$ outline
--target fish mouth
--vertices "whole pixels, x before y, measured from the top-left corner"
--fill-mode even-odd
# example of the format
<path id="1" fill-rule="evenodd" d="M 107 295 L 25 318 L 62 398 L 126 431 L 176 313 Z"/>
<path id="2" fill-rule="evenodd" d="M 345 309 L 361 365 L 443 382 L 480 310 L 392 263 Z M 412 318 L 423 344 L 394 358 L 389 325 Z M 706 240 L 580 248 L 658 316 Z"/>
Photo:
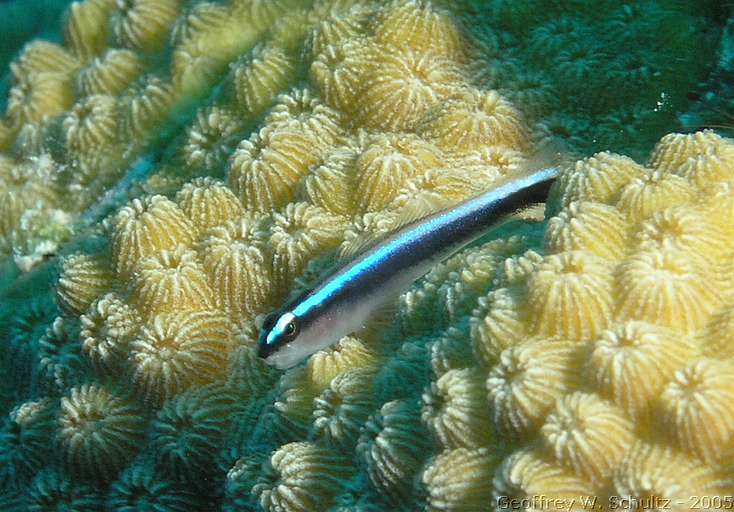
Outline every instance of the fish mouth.
<path id="1" fill-rule="evenodd" d="M 271 347 L 261 345 L 258 350 L 259 357 L 263 358 L 266 364 L 276 367 L 277 369 L 284 370 L 291 368 L 297 365 L 302 359 L 293 348 L 290 343 L 280 348 L 276 351 Z"/>

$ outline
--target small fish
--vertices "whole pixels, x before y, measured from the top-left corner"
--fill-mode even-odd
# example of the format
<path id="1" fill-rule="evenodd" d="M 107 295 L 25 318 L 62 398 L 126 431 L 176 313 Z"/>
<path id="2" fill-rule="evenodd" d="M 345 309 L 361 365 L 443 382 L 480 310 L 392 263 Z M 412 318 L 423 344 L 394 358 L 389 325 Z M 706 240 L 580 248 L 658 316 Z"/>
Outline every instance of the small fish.
<path id="1" fill-rule="evenodd" d="M 321 280 L 314 288 L 287 302 L 283 307 L 266 317 L 261 327 L 258 355 L 271 365 L 284 369 L 294 366 L 310 355 L 334 343 L 344 336 L 364 328 L 373 315 L 436 265 L 485 233 L 489 227 L 503 217 L 531 204 L 544 201 L 549 189 L 559 172 L 557 167 L 549 167 L 528 174 L 461 203 L 454 208 L 436 213 L 407 225 L 370 249 L 360 254 Z"/>

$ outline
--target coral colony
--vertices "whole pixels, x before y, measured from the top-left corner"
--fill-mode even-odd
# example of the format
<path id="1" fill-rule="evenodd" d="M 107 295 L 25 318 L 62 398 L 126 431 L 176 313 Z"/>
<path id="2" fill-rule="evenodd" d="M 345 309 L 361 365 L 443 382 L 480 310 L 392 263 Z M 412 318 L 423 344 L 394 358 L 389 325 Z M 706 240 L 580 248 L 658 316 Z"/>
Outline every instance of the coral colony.
<path id="1" fill-rule="evenodd" d="M 734 142 L 710 130 L 678 133 L 677 114 L 714 63 L 716 2 L 628 2 L 528 1 L 231 0 L 220 2 L 165 0 L 83 0 L 70 4 L 63 19 L 63 43 L 32 40 L 14 57 L 5 113 L 0 118 L 0 226 L 2 325 L 0 336 L 0 508 L 4 511 L 253 511 L 276 512 L 468 511 L 522 509 L 604 510 L 616 508 L 685 509 L 734 495 L 734 249 Z M 542 214 L 514 220 L 438 266 L 402 295 L 389 326 L 348 336 L 285 373 L 267 366 L 256 356 L 257 319 L 312 282 L 338 258 L 397 228 L 406 214 L 427 214 L 453 205 L 523 171 L 542 147 L 560 148 L 563 169 Z"/>

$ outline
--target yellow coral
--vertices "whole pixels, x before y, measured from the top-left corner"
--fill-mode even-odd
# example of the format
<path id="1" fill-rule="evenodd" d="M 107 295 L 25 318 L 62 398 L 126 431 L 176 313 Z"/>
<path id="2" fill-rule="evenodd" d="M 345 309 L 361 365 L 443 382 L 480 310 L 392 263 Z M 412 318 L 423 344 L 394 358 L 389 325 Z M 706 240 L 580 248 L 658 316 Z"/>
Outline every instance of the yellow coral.
<path id="1" fill-rule="evenodd" d="M 727 234 L 717 224 L 710 222 L 707 212 L 690 205 L 682 205 L 659 211 L 639 226 L 639 230 L 636 237 L 640 246 L 655 250 L 664 251 L 669 249 L 680 251 L 707 259 L 716 265 L 727 251 Z"/>
<path id="2" fill-rule="evenodd" d="M 428 492 L 426 511 L 435 512 L 443 511 L 468 512 L 472 510 L 480 510 L 486 507 L 491 497 L 495 458 L 487 448 L 472 449 L 464 448 L 458 448 L 444 451 L 432 460 L 422 474 L 422 480 L 426 487 Z"/>
<path id="3" fill-rule="evenodd" d="M 280 16 L 284 14 L 291 8 L 298 4 L 292 0 L 232 0 L 233 9 L 247 15 L 245 19 L 249 19 L 256 24 L 260 26 L 267 26 L 271 24 Z"/>
<path id="4" fill-rule="evenodd" d="M 486 382 L 492 420 L 498 431 L 515 438 L 520 438 L 540 427 L 545 416 L 553 407 L 556 399 L 576 389 L 581 383 L 581 363 L 583 355 L 583 345 L 554 340 L 533 339 L 507 349 L 500 356 L 499 363 L 490 371 Z"/>
<path id="5" fill-rule="evenodd" d="M 420 0 L 397 0 L 380 12 L 375 29 L 375 37 L 379 43 L 386 46 L 407 47 L 419 52 L 432 51 L 441 56 L 460 61 L 464 55 L 464 43 L 461 35 L 456 25 L 448 13 L 440 11 L 429 2 L 424 2 Z"/>
<path id="6" fill-rule="evenodd" d="M 134 271 L 130 301 L 146 318 L 159 313 L 168 313 L 176 311 L 193 311 L 210 310 L 214 307 L 213 293 L 208 283 L 207 276 L 198 261 L 194 251 L 181 247 L 168 251 L 164 251 L 140 260 Z"/>
<path id="7" fill-rule="evenodd" d="M 449 97 L 465 79 L 455 63 L 431 52 L 419 53 L 406 48 L 401 50 L 389 49 L 381 49 L 375 53 L 363 85 L 361 107 L 359 113 L 359 118 L 362 124 L 369 128 L 391 131 L 410 131 L 416 128 L 423 117 L 443 100 Z"/>
<path id="8" fill-rule="evenodd" d="M 315 510 L 327 510 L 339 488 L 335 483 L 351 472 L 348 461 L 328 448 L 320 447 L 310 443 L 301 442 L 286 444 L 275 451 L 265 465 L 261 481 L 253 487 L 252 492 L 259 496 L 260 504 L 265 512 L 307 512 Z"/>
<path id="9" fill-rule="evenodd" d="M 546 460 L 536 451 L 525 449 L 514 453 L 507 458 L 498 469 L 493 482 L 492 505 L 498 509 L 519 506 L 530 510 L 547 508 L 551 506 L 561 506 L 567 510 L 583 511 L 586 498 L 592 502 L 596 494 L 592 487 L 568 470 Z"/>
<path id="10" fill-rule="evenodd" d="M 89 307 L 112 283 L 112 274 L 108 264 L 108 257 L 101 255 L 92 256 L 83 254 L 76 254 L 64 258 L 57 288 L 57 302 L 62 310 L 69 314 L 79 315 L 85 312 Z"/>
<path id="11" fill-rule="evenodd" d="M 212 20 L 212 25 L 203 30 L 191 33 L 189 37 L 177 43 L 174 49 L 171 59 L 171 69 L 172 81 L 178 91 L 196 96 L 202 95 L 206 93 L 207 88 L 214 86 L 215 82 L 225 73 L 228 62 L 253 45 L 260 34 L 258 30 L 253 30 L 248 21 L 235 17 L 229 17 L 223 20 Z"/>
<path id="12" fill-rule="evenodd" d="M 728 406 L 734 395 L 734 379 L 732 375 L 730 363 L 710 360 L 699 360 L 676 373 L 673 379 L 666 387 L 660 397 L 660 420 L 663 427 L 682 450 L 710 463 L 727 457 L 734 446 L 734 418 Z"/>
<path id="13" fill-rule="evenodd" d="M 687 178 L 695 185 L 704 189 L 709 189 L 712 184 L 719 183 L 730 183 L 734 177 L 734 173 L 732 173 L 732 166 L 734 163 L 734 144 L 728 139 L 722 139 L 720 144 L 706 150 L 700 154 L 692 156 L 677 170 L 677 174 Z"/>
<path id="14" fill-rule="evenodd" d="M 405 400 L 397 400 L 385 403 L 377 414 L 370 418 L 363 428 L 357 447 L 357 453 L 361 463 L 365 465 L 367 474 L 372 485 L 391 500 L 398 503 L 412 492 L 412 481 L 419 469 L 427 445 L 424 430 L 421 426 L 420 411 L 417 405 Z"/>
<path id="15" fill-rule="evenodd" d="M 209 177 L 197 178 L 183 186 L 176 194 L 176 201 L 181 209 L 192 222 L 199 233 L 205 233 L 210 229 L 240 217 L 244 213 L 241 205 L 230 189 L 220 182 Z"/>
<path id="16" fill-rule="evenodd" d="M 225 311 L 236 321 L 247 314 L 252 318 L 263 311 L 271 304 L 274 287 L 272 280 L 272 261 L 269 250 L 266 245 L 267 235 L 263 225 L 263 217 L 255 215 L 246 215 L 210 230 L 201 243 L 201 254 L 204 267 L 209 276 L 209 281 L 214 292 L 215 306 Z"/>
<path id="17" fill-rule="evenodd" d="M 449 155 L 451 160 L 452 166 L 459 167 L 488 167 L 494 169 L 498 175 L 505 177 L 511 175 L 519 173 L 527 168 L 527 159 L 523 152 L 512 148 L 501 146 L 482 146 L 476 150 L 457 155 Z"/>
<path id="18" fill-rule="evenodd" d="M 532 332 L 542 336 L 556 336 L 572 340 L 587 340 L 593 337 L 606 327 L 611 322 L 613 305 L 612 294 L 612 269 L 607 262 L 584 252 L 568 252 L 546 257 L 527 280 L 527 299 Z"/>
<path id="19" fill-rule="evenodd" d="M 721 301 L 719 291 L 698 258 L 692 255 L 677 249 L 644 249 L 631 256 L 620 265 L 617 277 L 618 294 L 617 299 L 618 316 L 624 319 L 631 319 L 652 322 L 672 328 L 684 333 L 689 333 L 704 326 Z"/>
<path id="20" fill-rule="evenodd" d="M 570 468 L 597 488 L 601 488 L 624 457 L 634 438 L 633 425 L 621 409 L 601 399 L 597 395 L 577 392 L 564 397 L 557 402 L 554 411 L 549 414 L 541 430 L 544 443 L 560 463 Z"/>
<path id="21" fill-rule="evenodd" d="M 474 90 L 462 93 L 459 97 L 447 102 L 428 116 L 423 122 L 419 130 L 422 135 L 446 151 L 465 153 L 472 151 L 478 151 L 487 146 L 505 146 L 517 150 L 528 146 L 528 130 L 520 113 L 510 102 L 494 91 L 487 92 Z"/>
<path id="22" fill-rule="evenodd" d="M 364 240 L 373 243 L 375 239 L 392 232 L 398 226 L 399 216 L 394 212 L 384 210 L 382 211 L 367 213 L 361 216 L 357 216 L 351 224 L 345 229 L 344 236 L 344 240 L 339 249 L 339 253 L 343 256 L 353 255 L 364 247 Z"/>
<path id="23" fill-rule="evenodd" d="M 112 28 L 118 43 L 122 46 L 143 51 L 155 51 L 161 49 L 168 37 L 168 33 L 180 10 L 180 0 L 118 0 L 117 8 L 112 21 Z"/>
<path id="24" fill-rule="evenodd" d="M 37 40 L 27 44 L 23 49 L 18 57 L 11 65 L 11 71 L 17 80 L 40 73 L 49 73 L 58 74 L 63 76 L 70 75 L 76 70 L 79 64 L 75 57 L 69 53 L 66 49 L 56 44 L 40 40 Z"/>
<path id="25" fill-rule="evenodd" d="M 226 370 L 228 356 L 232 346 L 232 325 L 223 315 L 213 312 L 179 312 L 155 316 L 143 326 L 142 332 L 130 343 L 130 363 L 133 373 L 133 382 L 145 399 L 155 404 L 159 404 L 193 385 L 211 383 Z"/>
<path id="26" fill-rule="evenodd" d="M 359 103 L 357 99 L 362 87 L 361 82 L 368 68 L 373 49 L 365 39 L 356 38 L 325 47 L 321 52 L 317 54 L 309 70 L 309 76 L 312 83 L 327 104 L 350 114 L 355 112 Z"/>
<path id="27" fill-rule="evenodd" d="M 478 302 L 478 308 L 474 310 L 470 321 L 472 343 L 474 354 L 482 364 L 488 367 L 496 363 L 503 350 L 520 342 L 527 335 L 527 313 L 518 291 L 505 288 L 500 288 L 491 292 L 485 297 L 480 298 Z"/>
<path id="28" fill-rule="evenodd" d="M 631 450 L 615 474 L 613 487 L 614 503 L 632 508 L 652 510 L 690 510 L 692 496 L 710 496 L 725 495 L 730 487 L 726 480 L 712 468 L 668 447 L 638 442 Z"/>
<path id="29" fill-rule="evenodd" d="M 357 4 L 344 9 L 332 8 L 328 14 L 311 28 L 305 42 L 306 52 L 312 59 L 320 55 L 326 48 L 339 46 L 343 42 L 358 37 L 366 32 L 366 26 L 370 18 L 374 13 L 371 6 Z M 318 12 L 318 6 L 313 10 Z"/>
<path id="30" fill-rule="evenodd" d="M 357 188 L 361 192 L 359 196 L 359 206 L 361 210 L 372 211 L 383 209 L 395 198 L 399 190 L 411 179 L 419 176 L 430 169 L 439 167 L 442 163 L 440 150 L 431 144 L 414 135 L 390 135 L 386 134 L 373 137 L 356 162 Z"/>
<path id="31" fill-rule="evenodd" d="M 673 133 L 666 135 L 657 143 L 650 156 L 649 162 L 650 166 L 667 172 L 678 173 L 690 159 L 699 157 L 718 149 L 725 143 L 725 139 L 711 130 L 706 130 L 689 134 Z"/>
<path id="32" fill-rule="evenodd" d="M 715 314 L 707 325 L 705 329 L 700 332 L 697 340 L 700 344 L 700 349 L 703 355 L 707 357 L 725 360 L 734 357 L 734 309 L 731 304 L 726 304 L 722 309 Z"/>
<path id="33" fill-rule="evenodd" d="M 644 167 L 627 157 L 607 152 L 603 152 L 578 162 L 571 168 L 564 170 L 558 181 L 558 186 L 561 193 L 562 203 L 565 207 L 573 201 L 595 201 L 612 205 L 616 203 L 624 187 L 633 180 L 644 175 L 646 171 Z"/>
<path id="34" fill-rule="evenodd" d="M 0 176 L 2 187 L 0 191 L 0 243 L 6 250 L 12 246 L 12 237 L 14 232 L 20 225 L 23 215 L 34 209 L 51 208 L 58 205 L 60 199 L 59 195 L 60 191 L 56 184 L 59 168 L 47 154 L 39 157 L 32 157 L 15 165 L 6 173 Z"/>
<path id="35" fill-rule="evenodd" d="M 89 310 L 80 317 L 81 328 L 80 337 L 83 352 L 88 357 L 96 371 L 101 374 L 113 374 L 119 370 L 127 357 L 130 343 L 137 334 L 140 328 L 141 320 L 137 312 L 113 293 L 108 293 L 92 304 Z"/>
<path id="36" fill-rule="evenodd" d="M 498 176 L 489 168 L 450 168 L 448 169 L 431 169 L 416 178 L 409 180 L 397 193 L 394 199 L 388 204 L 387 208 L 397 212 L 405 212 L 406 218 L 419 218 L 431 213 L 448 208 L 483 191 L 486 184 L 494 182 Z"/>
<path id="37" fill-rule="evenodd" d="M 176 204 L 162 196 L 154 196 L 142 199 L 136 199 L 117 213 L 112 220 L 112 247 L 113 261 L 117 272 L 123 275 L 129 275 L 141 259 L 153 255 L 162 250 L 170 250 L 179 245 L 187 245 L 193 242 L 196 233 L 193 225 Z"/>
<path id="38" fill-rule="evenodd" d="M 92 95 L 82 100 L 76 104 L 65 118 L 62 124 L 68 148 L 77 155 L 86 155 L 99 150 L 114 143 L 118 134 L 116 98 L 106 95 Z"/>
<path id="39" fill-rule="evenodd" d="M 266 127 L 256 133 L 248 140 L 242 140 L 231 158 L 229 173 L 229 183 L 235 193 L 240 199 L 247 210 L 265 212 L 284 206 L 294 198 L 299 181 L 307 173 L 309 166 L 317 162 L 314 156 L 313 147 L 302 133 L 287 129 L 275 129 Z"/>
<path id="40" fill-rule="evenodd" d="M 143 141 L 150 136 L 153 130 L 165 120 L 174 101 L 174 91 L 171 84 L 152 76 L 148 76 L 130 88 L 126 94 L 120 100 L 122 114 L 120 122 L 122 131 L 127 141 Z"/>
<path id="41" fill-rule="evenodd" d="M 311 431 L 314 438 L 323 442 L 330 446 L 338 447 L 347 453 L 354 448 L 363 425 L 374 407 L 374 398 L 372 390 L 372 383 L 375 372 L 371 369 L 363 369 L 357 368 L 340 374 L 332 380 L 328 386 L 319 396 L 314 399 L 314 410 Z"/>
<path id="42" fill-rule="evenodd" d="M 64 460 L 71 470 L 89 478 L 109 480 L 134 456 L 145 436 L 146 423 L 143 412 L 140 406 L 128 398 L 101 386 L 88 384 L 71 389 L 67 396 L 62 398 L 57 439 Z"/>
<path id="43" fill-rule="evenodd" d="M 346 147 L 341 147 L 328 154 L 322 163 L 313 169 L 303 180 L 301 184 L 301 195 L 311 203 L 336 215 L 349 216 L 355 213 L 356 207 L 354 188 L 354 178 L 357 154 L 353 149 Z"/>
<path id="44" fill-rule="evenodd" d="M 590 202 L 572 202 L 557 215 L 549 220 L 545 235 L 546 246 L 550 252 L 555 253 L 567 251 L 584 251 L 612 261 L 618 261 L 623 257 L 628 245 L 627 233 L 628 227 L 626 220 L 615 208 L 600 203 Z"/>
<path id="45" fill-rule="evenodd" d="M 186 140 L 182 147 L 182 157 L 185 163 L 194 171 L 201 170 L 213 175 L 226 161 L 232 148 L 236 145 L 238 137 L 242 129 L 241 121 L 235 113 L 227 109 L 215 106 L 200 110 L 191 126 L 186 130 Z"/>
<path id="46" fill-rule="evenodd" d="M 347 336 L 339 340 L 336 345 L 313 354 L 309 359 L 306 368 L 306 375 L 311 386 L 319 392 L 327 388 L 334 378 L 347 371 L 359 368 L 375 368 L 377 361 L 376 355 L 359 339 L 351 336 Z"/>
<path id="47" fill-rule="evenodd" d="M 310 383 L 304 367 L 300 367 L 285 373 L 278 382 L 277 393 L 272 407 L 278 414 L 275 418 L 275 424 L 271 427 L 275 432 L 275 439 L 281 442 L 302 438 L 306 436 L 308 431 L 308 423 L 312 415 L 314 407 L 314 400 L 320 391 L 313 388 Z"/>
<path id="48" fill-rule="evenodd" d="M 284 50 L 273 45 L 258 45 L 247 56 L 232 64 L 231 77 L 234 94 L 238 107 L 249 116 L 256 117 L 262 114 L 273 103 L 280 92 L 287 87 L 292 80 L 296 70 L 296 64 L 293 60 Z"/>
<path id="49" fill-rule="evenodd" d="M 75 78 L 77 94 L 87 96 L 98 94 L 109 95 L 119 95 L 136 79 L 142 74 L 143 64 L 135 52 L 124 49 L 110 49 L 102 56 L 96 58 L 85 67 L 79 71 Z"/>
<path id="50" fill-rule="evenodd" d="M 477 448 L 488 445 L 490 438 L 490 425 L 489 412 L 486 406 L 485 375 L 477 369 L 454 369 L 446 372 L 424 392 L 422 417 L 435 439 L 444 449 L 463 448 Z"/>
<path id="51" fill-rule="evenodd" d="M 343 239 L 343 233 L 346 226 L 345 220 L 308 203 L 289 203 L 283 212 L 274 214 L 269 243 L 273 252 L 273 268 L 275 281 L 277 286 L 283 286 L 299 275 L 304 271 L 309 260 L 319 254 L 337 248 Z"/>
<path id="52" fill-rule="evenodd" d="M 653 214 L 666 208 L 690 202 L 694 196 L 694 190 L 691 184 L 682 177 L 658 171 L 646 170 L 643 175 L 632 180 L 621 192 L 618 204 L 619 209 L 633 221 L 637 222 L 647 219 Z"/>
<path id="53" fill-rule="evenodd" d="M 64 25 L 64 39 L 66 43 L 80 59 L 86 62 L 97 56 L 102 54 L 106 47 L 110 33 L 109 17 L 115 8 L 116 0 L 84 0 L 71 3 L 66 13 Z"/>
<path id="54" fill-rule="evenodd" d="M 603 333 L 592 345 L 592 350 L 586 365 L 589 380 L 600 394 L 610 399 L 641 425 L 645 423 L 645 417 L 653 400 L 659 395 L 666 383 L 678 369 L 682 367 L 693 354 L 693 347 L 689 340 L 661 326 L 643 322 L 631 321 L 618 324 Z"/>
<path id="55" fill-rule="evenodd" d="M 188 6 L 185 12 L 177 18 L 172 28 L 170 41 L 172 45 L 176 46 L 199 35 L 204 34 L 215 28 L 223 27 L 226 23 L 228 18 L 231 14 L 230 10 L 226 5 L 210 2 L 201 2 Z"/>
<path id="56" fill-rule="evenodd" d="M 325 105 L 307 88 L 305 89 L 294 89 L 290 93 L 280 95 L 276 104 L 271 110 L 265 120 L 265 125 L 292 132 L 298 132 L 311 146 L 311 153 L 301 156 L 301 165 L 307 168 L 318 161 L 319 156 L 339 142 L 344 137 L 343 129 L 340 125 L 342 120 L 340 112 Z"/>
<path id="57" fill-rule="evenodd" d="M 28 76 L 24 76 L 17 80 L 9 92 L 7 103 L 7 113 L 14 126 L 19 127 L 26 123 L 38 123 L 46 118 L 61 114 L 70 108 L 73 102 L 73 91 L 69 77 L 63 74 L 47 72 L 39 72 Z"/>

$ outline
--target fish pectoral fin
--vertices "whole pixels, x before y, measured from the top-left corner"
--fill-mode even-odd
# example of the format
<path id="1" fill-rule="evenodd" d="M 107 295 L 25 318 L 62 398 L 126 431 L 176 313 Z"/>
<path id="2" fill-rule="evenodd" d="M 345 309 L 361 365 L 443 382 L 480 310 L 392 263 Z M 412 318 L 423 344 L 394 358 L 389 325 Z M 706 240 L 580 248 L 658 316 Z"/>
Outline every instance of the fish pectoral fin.
<path id="1" fill-rule="evenodd" d="M 357 334 L 360 337 L 366 340 L 377 340 L 381 338 L 382 333 L 391 325 L 397 312 L 398 303 L 397 299 L 385 303 L 372 312 L 367 320 Z"/>
<path id="2" fill-rule="evenodd" d="M 532 222 L 541 222 L 545 220 L 546 203 L 543 202 L 539 203 L 533 203 L 517 211 L 508 217 L 508 220 L 522 220 Z"/>

